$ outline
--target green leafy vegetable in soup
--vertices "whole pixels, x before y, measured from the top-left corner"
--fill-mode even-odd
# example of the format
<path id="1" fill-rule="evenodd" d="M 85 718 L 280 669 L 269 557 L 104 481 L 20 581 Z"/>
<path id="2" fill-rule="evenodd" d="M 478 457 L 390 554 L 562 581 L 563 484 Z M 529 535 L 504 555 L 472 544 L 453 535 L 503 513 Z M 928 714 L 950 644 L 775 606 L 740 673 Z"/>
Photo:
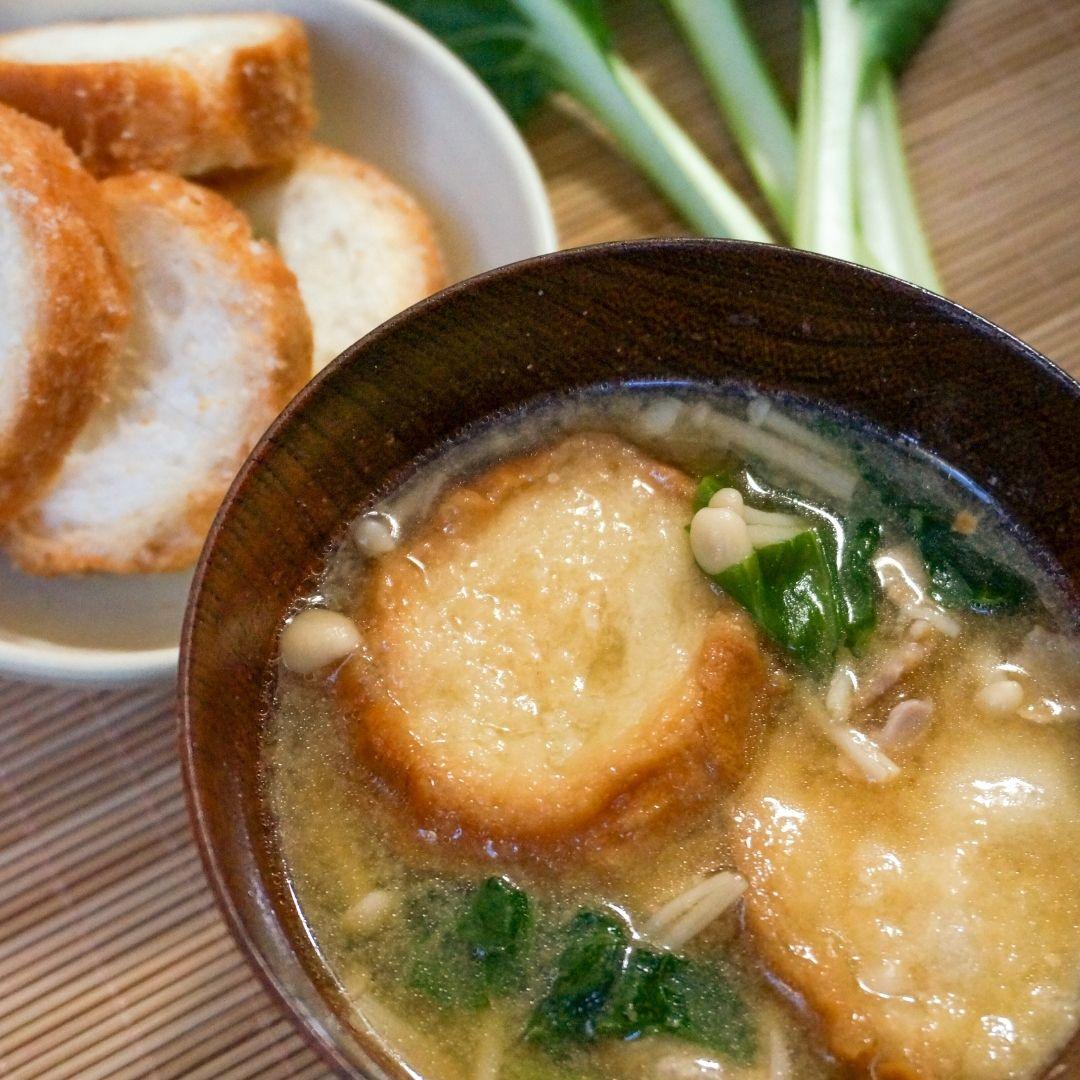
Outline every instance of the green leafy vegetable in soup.
<path id="1" fill-rule="evenodd" d="M 609 914 L 582 909 L 564 930 L 565 943 L 558 957 L 554 981 L 532 1012 L 526 1031 L 528 1040 L 556 1047 L 568 1043 L 589 1043 L 605 1038 L 629 1040 L 652 1034 L 671 1034 L 745 1064 L 755 1057 L 755 1030 L 747 1008 L 721 967 L 691 960 L 632 941 L 627 925 Z"/>
<path id="2" fill-rule="evenodd" d="M 738 492 L 740 505 L 766 513 L 753 519 L 762 533 L 754 551 L 733 565 L 710 573 L 715 582 L 750 613 L 762 630 L 799 665 L 816 675 L 827 675 L 841 645 L 858 654 L 865 648 L 876 623 L 876 585 L 871 561 L 881 537 L 881 525 L 865 517 L 847 520 L 827 507 L 791 491 L 772 487 L 747 467 L 729 474 L 709 474 L 699 481 L 693 501 L 695 513 L 707 510 L 721 492 Z M 785 523 L 770 532 L 770 519 Z M 775 519 L 768 518 L 768 512 L 778 513 Z"/>
<path id="3" fill-rule="evenodd" d="M 840 642 L 840 627 L 833 579 L 822 542 L 816 530 L 810 528 L 789 539 L 760 548 L 738 564 L 712 575 L 717 584 L 751 614 L 762 630 L 805 668 L 819 674 L 826 674 Z"/>
<path id="4" fill-rule="evenodd" d="M 412 934 L 413 956 L 408 968 L 408 984 L 444 1006 L 475 1010 L 488 1006 L 493 995 L 520 988 L 523 978 L 523 962 L 533 921 L 532 905 L 525 893 L 501 877 L 491 877 L 461 897 L 436 889 L 428 889 L 412 901 L 409 912 Z"/>
<path id="5" fill-rule="evenodd" d="M 904 523 L 918 545 L 928 572 L 932 594 L 946 607 L 971 610 L 977 614 L 1014 613 L 1032 598 L 1032 589 L 1025 580 L 994 560 L 978 552 L 970 541 L 955 532 L 950 522 L 930 509 L 913 505 L 905 508 Z"/>
<path id="6" fill-rule="evenodd" d="M 898 488 L 872 469 L 865 468 L 867 485 L 881 502 L 883 509 L 915 542 L 924 561 L 933 595 L 944 606 L 955 609 L 967 609 L 979 614 L 1013 614 L 1034 599 L 1034 592 L 1029 582 L 999 561 L 984 554 L 975 547 L 970 538 L 954 530 L 952 516 L 926 504 L 908 499 Z"/>
<path id="7" fill-rule="evenodd" d="M 554 1053 L 603 1040 L 628 1040 L 661 1033 L 688 1040 L 742 1063 L 754 1056 L 755 1032 L 748 1008 L 724 967 L 652 948 L 635 939 L 627 923 L 609 913 L 582 908 L 567 925 L 537 926 L 537 909 L 526 893 L 502 877 L 490 877 L 474 887 L 423 887 L 407 903 L 409 930 L 406 956 L 398 966 L 407 986 L 449 1010 L 477 1011 L 489 1008 L 502 996 L 522 992 L 532 977 L 544 990 L 522 1026 L 525 1040 Z"/>
<path id="8" fill-rule="evenodd" d="M 468 951 L 469 957 L 481 967 L 487 987 L 492 991 L 505 990 L 520 982 L 521 960 L 527 945 L 533 918 L 532 906 L 526 894 L 503 878 L 493 877 L 483 882 L 473 895 L 456 929 Z"/>
<path id="9" fill-rule="evenodd" d="M 842 645 L 858 656 L 864 651 L 876 626 L 877 584 L 872 561 L 883 536 L 884 523 L 864 513 L 845 518 L 836 511 L 794 492 L 770 486 L 747 467 L 730 473 L 705 475 L 698 483 L 692 504 L 695 515 L 707 509 L 725 491 L 735 491 L 751 509 L 795 513 L 805 520 L 805 529 L 772 543 L 754 544 L 755 550 L 733 565 L 718 570 L 703 566 L 715 582 L 752 615 L 760 628 L 799 665 L 818 676 L 828 674 Z M 868 486 L 881 517 L 909 534 L 918 547 L 928 575 L 931 595 L 945 607 L 985 614 L 1006 614 L 1018 611 L 1034 597 L 1030 583 L 998 561 L 980 552 L 969 538 L 954 530 L 951 517 L 929 506 L 905 498 L 897 488 L 871 470 L 866 470 Z"/>
<path id="10" fill-rule="evenodd" d="M 879 523 L 867 518 L 845 527 L 838 568 L 838 581 L 846 625 L 845 642 L 855 655 L 861 655 L 869 644 L 877 620 L 877 591 L 872 560 L 882 538 L 882 528 Z"/>

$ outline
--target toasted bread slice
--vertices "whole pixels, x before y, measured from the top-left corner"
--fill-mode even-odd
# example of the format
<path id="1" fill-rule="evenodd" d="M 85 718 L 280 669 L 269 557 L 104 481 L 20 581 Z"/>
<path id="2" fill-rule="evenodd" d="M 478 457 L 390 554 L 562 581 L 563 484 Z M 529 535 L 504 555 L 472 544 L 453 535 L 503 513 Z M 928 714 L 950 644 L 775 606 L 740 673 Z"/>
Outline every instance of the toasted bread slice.
<path id="1" fill-rule="evenodd" d="M 257 13 L 52 25 L 0 35 L 0 100 L 59 129 L 87 167 L 99 177 L 151 168 L 193 176 L 217 169 L 269 165 L 289 159 L 306 141 L 314 125 L 306 34 L 299 21 L 282 15 Z"/>
<path id="2" fill-rule="evenodd" d="M 348 155 L 318 144 L 306 148 L 291 166 L 261 175 L 241 177 L 222 182 L 218 188 L 247 213 L 257 234 L 272 241 L 296 276 L 314 327 L 316 371 L 381 322 L 442 287 L 447 282 L 433 224 L 417 200 L 377 169 Z"/>
<path id="3" fill-rule="evenodd" d="M 110 367 L 117 354 L 129 315 L 127 286 L 109 213 L 99 189 L 55 131 L 0 105 L 0 522 L 11 519 L 31 500 L 58 469 L 64 455 L 97 402 Z"/>
<path id="4" fill-rule="evenodd" d="M 109 387 L 109 398 L 81 432 L 50 489 L 12 526 L 8 548 L 18 563 L 32 572 L 57 573 L 93 570 L 120 572 L 172 570 L 189 565 L 195 560 L 214 512 L 249 448 L 310 372 L 311 329 L 292 275 L 269 246 L 254 240 L 243 216 L 214 192 L 166 174 L 142 173 L 103 181 L 101 188 L 113 213 L 121 250 L 132 281 L 133 316 L 118 374 Z"/>
<path id="5" fill-rule="evenodd" d="M 374 563 L 367 600 L 357 613 L 367 644 L 342 670 L 337 684 L 346 707 L 356 716 L 360 750 L 404 790 L 428 827 L 449 838 L 462 830 L 476 839 L 551 844 L 637 827 L 700 796 L 708 785 L 740 778 L 754 710 L 767 675 L 750 625 L 714 595 L 691 555 L 684 527 L 690 515 L 691 481 L 612 435 L 586 434 L 568 437 L 553 448 L 507 462 L 447 494 L 417 535 Z"/>

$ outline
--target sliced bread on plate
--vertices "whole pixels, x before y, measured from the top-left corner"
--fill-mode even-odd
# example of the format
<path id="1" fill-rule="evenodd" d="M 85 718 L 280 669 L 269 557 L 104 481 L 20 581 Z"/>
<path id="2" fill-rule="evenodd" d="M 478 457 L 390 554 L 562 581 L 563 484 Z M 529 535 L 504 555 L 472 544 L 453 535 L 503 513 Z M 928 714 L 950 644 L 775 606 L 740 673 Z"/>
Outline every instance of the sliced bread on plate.
<path id="1" fill-rule="evenodd" d="M 315 367 L 318 371 L 344 349 L 386 319 L 447 284 L 434 224 L 414 197 L 376 168 L 347 154 L 321 145 L 310 145 L 289 166 L 264 173 L 219 180 L 216 187 L 248 214 L 256 233 L 272 241 L 296 276 L 313 325 Z"/>
<path id="2" fill-rule="evenodd" d="M 100 176 L 153 168 L 191 176 L 219 169 L 269 165 L 290 159 L 306 141 L 314 124 L 307 39 L 300 21 L 270 12 L 49 25 L 0 35 L 0 100 L 61 130 L 88 168 Z"/>
<path id="3" fill-rule="evenodd" d="M 260 434 L 311 373 L 311 329 L 292 275 L 269 245 L 254 240 L 244 217 L 214 192 L 170 175 L 146 172 L 104 181 L 100 186 L 113 213 L 122 254 L 131 278 L 133 314 L 119 369 L 109 388 L 109 396 L 80 434 L 49 490 L 9 529 L 8 551 L 22 568 L 43 574 L 87 571 L 138 572 L 174 570 L 190 565 L 197 556 L 214 513 L 242 461 Z"/>
<path id="4" fill-rule="evenodd" d="M 58 134 L 41 124 L 0 105 L 0 522 L 12 518 L 33 498 L 59 468 L 64 455 L 95 406 L 119 347 L 129 314 L 127 285 L 108 208 L 95 181 L 85 172 Z"/>

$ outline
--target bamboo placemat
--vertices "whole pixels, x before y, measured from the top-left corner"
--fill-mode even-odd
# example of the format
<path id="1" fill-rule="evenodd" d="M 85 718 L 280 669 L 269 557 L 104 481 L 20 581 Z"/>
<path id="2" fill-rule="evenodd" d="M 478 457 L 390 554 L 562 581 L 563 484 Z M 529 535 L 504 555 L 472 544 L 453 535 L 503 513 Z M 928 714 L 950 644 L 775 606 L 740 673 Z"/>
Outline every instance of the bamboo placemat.
<path id="1" fill-rule="evenodd" d="M 209 894 L 189 835 L 175 754 L 171 685 L 114 692 L 75 691 L 0 681 L 0 1075 L 7 1077 L 316 1077 L 327 1072 L 256 982 L 231 940 Z M 1080 64 L 1080 4 L 1075 0 L 958 0 L 904 83 L 903 104 L 915 180 L 949 295 L 998 322 L 1080 375 L 1080 112 L 1074 84 Z M 630 168 L 569 116 L 552 108 L 533 122 L 528 135 L 550 189 L 564 245 L 679 231 L 678 223 Z M 706 148 L 741 178 L 700 81 L 651 0 L 621 0 L 615 12 L 625 50 Z M 795 0 L 757 0 L 754 17 L 780 67 L 793 70 Z"/>

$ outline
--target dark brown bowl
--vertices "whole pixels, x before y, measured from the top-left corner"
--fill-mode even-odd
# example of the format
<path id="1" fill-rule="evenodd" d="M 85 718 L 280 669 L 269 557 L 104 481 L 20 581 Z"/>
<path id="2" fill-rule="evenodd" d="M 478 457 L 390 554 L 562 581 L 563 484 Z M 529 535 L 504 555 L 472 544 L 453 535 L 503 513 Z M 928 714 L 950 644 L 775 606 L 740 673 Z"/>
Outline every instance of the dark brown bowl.
<path id="1" fill-rule="evenodd" d="M 349 349 L 292 401 L 248 459 L 215 522 L 198 568 L 183 635 L 180 680 L 180 747 L 194 828 L 207 872 L 229 924 L 260 974 L 326 1058 L 345 1074 L 405 1076 L 347 1021 L 348 1007 L 326 976 L 303 928 L 280 869 L 271 821 L 259 790 L 260 746 L 277 631 L 291 602 L 309 588 L 347 522 L 422 456 L 472 422 L 569 389 L 636 380 L 743 381 L 829 403 L 929 449 L 982 485 L 1054 557 L 1072 583 L 1080 576 L 1080 386 L 1016 338 L 944 299 L 865 269 L 792 250 L 725 241 L 671 240 L 605 245 L 541 257 L 472 279 L 410 309 Z M 1080 1075 L 1080 1041 L 1074 1039 L 1062 1064 L 1069 1075 Z"/>

